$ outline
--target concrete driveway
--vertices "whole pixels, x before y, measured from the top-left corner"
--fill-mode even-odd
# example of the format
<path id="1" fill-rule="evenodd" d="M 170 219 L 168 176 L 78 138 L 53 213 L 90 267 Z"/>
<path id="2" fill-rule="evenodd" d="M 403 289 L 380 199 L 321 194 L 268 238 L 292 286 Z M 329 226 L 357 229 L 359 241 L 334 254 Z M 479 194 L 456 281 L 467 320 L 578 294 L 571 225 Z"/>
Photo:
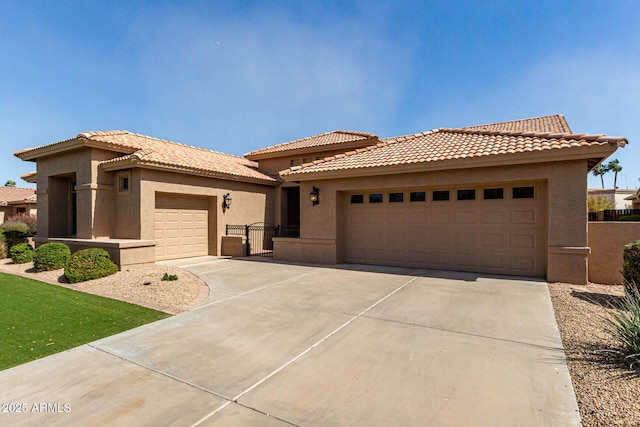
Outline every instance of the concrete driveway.
<path id="1" fill-rule="evenodd" d="M 0 372 L 0 409 L 11 409 L 7 404 L 26 404 L 26 413 L 0 412 L 0 425 L 174 425 L 178 426 L 315 425 L 544 426 L 579 425 L 579 415 L 546 285 L 543 281 L 461 273 L 364 266 L 323 267 L 292 265 L 246 260 L 212 260 L 208 258 L 176 262 L 206 280 L 212 291 L 207 301 L 189 312 L 36 361 Z"/>

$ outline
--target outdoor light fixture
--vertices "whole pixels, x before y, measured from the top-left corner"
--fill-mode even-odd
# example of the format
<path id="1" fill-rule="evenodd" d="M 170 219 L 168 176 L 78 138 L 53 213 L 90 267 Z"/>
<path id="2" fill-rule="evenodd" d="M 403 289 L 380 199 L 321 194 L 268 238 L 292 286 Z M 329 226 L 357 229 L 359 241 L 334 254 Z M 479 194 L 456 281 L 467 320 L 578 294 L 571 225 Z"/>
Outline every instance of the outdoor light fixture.
<path id="1" fill-rule="evenodd" d="M 313 205 L 314 206 L 318 204 L 319 204 L 319 190 L 317 187 L 313 186 L 312 190 L 310 193 L 310 199 Z"/>
<path id="2" fill-rule="evenodd" d="M 230 208 L 232 200 L 232 199 L 229 193 L 228 193 L 223 196 L 223 207 L 225 210 Z"/>

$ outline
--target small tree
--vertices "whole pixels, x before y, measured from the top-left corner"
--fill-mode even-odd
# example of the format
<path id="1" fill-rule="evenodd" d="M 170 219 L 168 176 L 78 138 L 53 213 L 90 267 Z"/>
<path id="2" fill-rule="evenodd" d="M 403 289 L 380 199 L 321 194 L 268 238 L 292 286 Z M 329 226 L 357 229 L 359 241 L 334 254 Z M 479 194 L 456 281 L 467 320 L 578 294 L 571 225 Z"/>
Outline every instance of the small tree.
<path id="1" fill-rule="evenodd" d="M 600 176 L 601 180 L 602 187 L 604 190 L 604 181 L 603 177 L 608 171 L 607 167 L 605 166 L 602 163 L 597 166 L 596 166 L 592 172 L 592 173 L 595 177 Z"/>
<path id="2" fill-rule="evenodd" d="M 619 164 L 619 160 L 617 159 L 613 159 L 608 163 L 606 167 L 607 171 L 613 171 L 614 173 L 614 189 L 617 189 L 617 174 L 622 170 L 622 166 Z"/>
<path id="3" fill-rule="evenodd" d="M 588 196 L 588 208 L 589 212 L 598 212 L 606 210 L 615 209 L 615 202 L 608 198 L 604 196 L 598 195 L 600 196 Z"/>
<path id="4" fill-rule="evenodd" d="M 5 184 L 5 187 L 14 187 L 16 186 L 16 182 L 12 180 L 7 180 Z"/>

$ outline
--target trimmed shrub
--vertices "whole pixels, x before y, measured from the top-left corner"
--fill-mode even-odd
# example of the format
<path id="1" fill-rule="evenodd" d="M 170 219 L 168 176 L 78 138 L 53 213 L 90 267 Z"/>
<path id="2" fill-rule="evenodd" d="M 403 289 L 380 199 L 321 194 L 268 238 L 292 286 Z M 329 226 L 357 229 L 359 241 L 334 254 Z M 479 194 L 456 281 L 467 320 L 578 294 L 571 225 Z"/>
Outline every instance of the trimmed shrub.
<path id="1" fill-rule="evenodd" d="M 640 221 L 640 214 L 634 214 L 632 215 L 622 216 L 618 218 L 618 221 Z"/>
<path id="2" fill-rule="evenodd" d="M 4 235 L 4 230 L 0 229 L 0 259 L 2 259 L 6 258 L 8 254 L 7 251 L 6 243 L 6 239 Z"/>
<path id="3" fill-rule="evenodd" d="M 10 220 L 4 222 L 0 227 L 3 231 L 6 239 L 6 245 L 9 250 L 16 245 L 22 244 L 26 244 L 29 236 L 29 229 L 27 225 L 21 222 L 15 222 Z"/>
<path id="4" fill-rule="evenodd" d="M 12 246 L 10 250 L 10 254 L 12 261 L 16 264 L 21 264 L 30 262 L 33 260 L 34 252 L 33 248 L 29 245 L 25 243 L 22 243 Z"/>
<path id="5" fill-rule="evenodd" d="M 35 249 L 34 258 L 34 268 L 36 272 L 56 270 L 64 267 L 68 261 L 71 255 L 69 247 L 62 243 L 47 243 Z"/>
<path id="6" fill-rule="evenodd" d="M 108 254 L 105 250 L 98 248 L 82 249 L 72 254 L 64 269 L 64 276 L 70 283 L 74 283 L 101 278 L 115 273 L 119 270 L 111 260 Z"/>
<path id="7" fill-rule="evenodd" d="M 625 246 L 623 256 L 623 269 L 622 274 L 627 283 L 626 284 L 626 288 L 636 288 L 640 287 L 640 240 L 639 240 L 626 245 Z"/>
<path id="8" fill-rule="evenodd" d="M 37 224 L 37 220 L 36 216 L 23 213 L 21 213 L 13 216 L 8 219 L 5 223 L 21 223 L 27 225 L 27 232 L 26 230 L 27 237 L 32 237 L 36 235 Z"/>

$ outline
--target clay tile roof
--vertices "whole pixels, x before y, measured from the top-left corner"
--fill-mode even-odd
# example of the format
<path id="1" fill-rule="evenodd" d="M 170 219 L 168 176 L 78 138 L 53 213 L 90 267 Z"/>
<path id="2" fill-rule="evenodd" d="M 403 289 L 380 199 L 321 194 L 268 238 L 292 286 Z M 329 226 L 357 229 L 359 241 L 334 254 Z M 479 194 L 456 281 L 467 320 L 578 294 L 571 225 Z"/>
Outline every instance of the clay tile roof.
<path id="1" fill-rule="evenodd" d="M 275 182 L 279 180 L 259 171 L 256 163 L 241 157 L 161 139 L 122 130 L 91 131 L 78 134 L 76 138 L 41 147 L 22 151 L 17 154 L 65 143 L 75 140 L 80 141 L 85 145 L 99 146 L 125 155 L 101 163 L 101 165 L 114 167 L 118 164 L 128 164 L 133 163 L 155 167 L 166 168 L 210 176 L 233 178 L 243 178 L 265 182 Z"/>
<path id="2" fill-rule="evenodd" d="M 6 205 L 11 202 L 22 202 L 29 201 L 29 203 L 32 199 L 35 203 L 35 198 L 36 190 L 33 188 L 7 187 L 0 187 L 0 205 Z"/>
<path id="3" fill-rule="evenodd" d="M 464 129 L 442 129 L 416 134 L 384 139 L 383 145 L 377 144 L 363 149 L 350 152 L 341 157 L 335 156 L 311 165 L 307 165 L 282 171 L 281 175 L 348 170 L 408 164 L 413 164 L 521 153 L 551 150 L 558 150 L 579 147 L 613 144 L 624 146 L 627 142 L 625 138 L 600 136 L 596 138 L 583 134 L 555 134 L 528 132 L 504 132 L 487 130 Z"/>
<path id="4" fill-rule="evenodd" d="M 271 146 L 253 151 L 244 155 L 249 158 L 254 156 L 271 153 L 276 153 L 301 149 L 306 148 L 318 147 L 338 144 L 348 142 L 369 140 L 378 138 L 375 134 L 361 132 L 338 130 L 328 132 L 292 141 Z"/>
<path id="5" fill-rule="evenodd" d="M 495 123 L 461 128 L 468 130 L 480 130 L 506 132 L 531 132 L 542 133 L 546 132 L 557 133 L 571 133 L 571 130 L 564 116 L 559 114 L 552 115 Z"/>
<path id="6" fill-rule="evenodd" d="M 636 192 L 636 193 L 625 198 L 624 200 L 631 200 L 640 199 L 640 187 Z"/>
<path id="7" fill-rule="evenodd" d="M 20 178 L 28 182 L 34 182 L 34 180 L 37 176 L 37 172 L 36 171 L 32 171 L 25 174 L 20 175 Z"/>

